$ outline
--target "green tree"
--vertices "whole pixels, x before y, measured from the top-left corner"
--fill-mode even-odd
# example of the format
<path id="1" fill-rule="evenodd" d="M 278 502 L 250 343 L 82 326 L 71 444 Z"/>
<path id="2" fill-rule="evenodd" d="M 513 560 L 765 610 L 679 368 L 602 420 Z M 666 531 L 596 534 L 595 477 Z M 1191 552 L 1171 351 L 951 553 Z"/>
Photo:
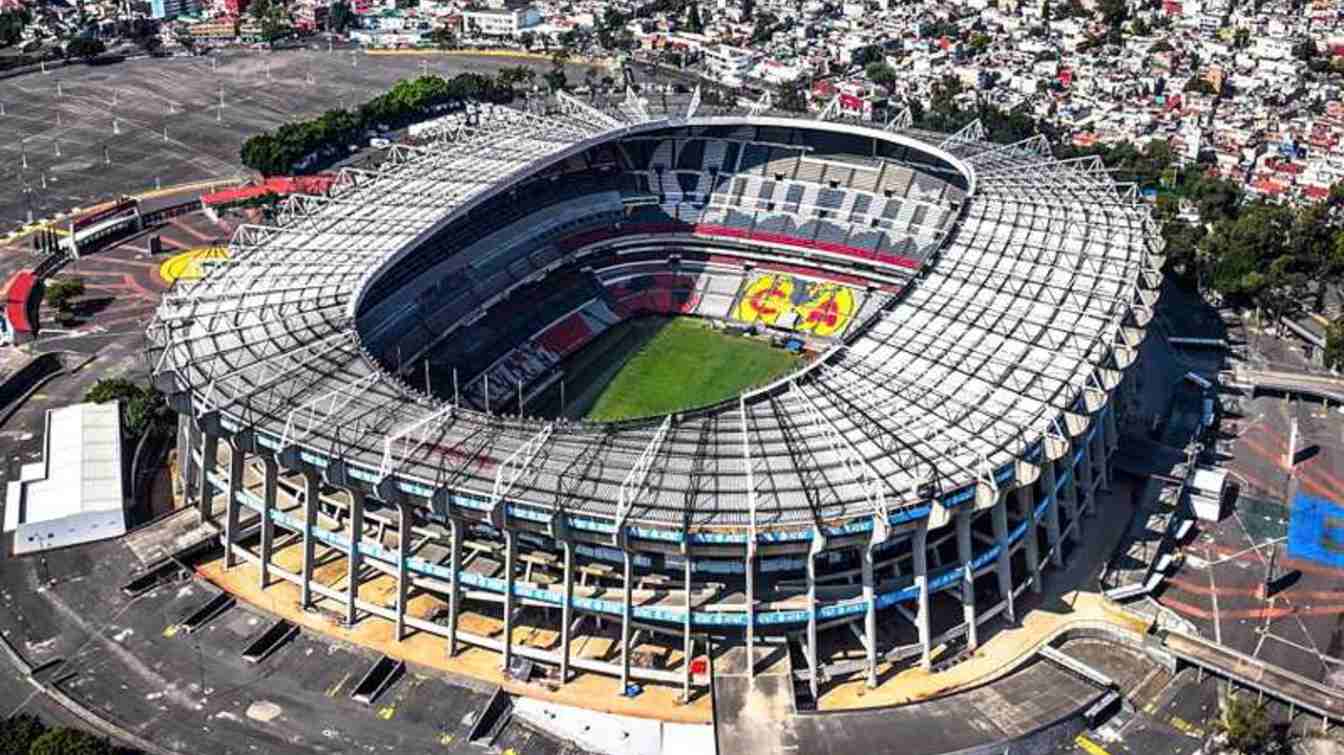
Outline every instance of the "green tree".
<path id="1" fill-rule="evenodd" d="M 46 732 L 46 727 L 37 717 L 27 714 L 17 714 L 0 722 L 0 755 L 28 755 L 33 742 L 40 738 Z"/>
<path id="2" fill-rule="evenodd" d="M 1129 13 L 1127 0 L 1101 0 L 1098 4 L 1098 8 L 1101 13 L 1103 22 L 1113 29 L 1118 29 L 1128 18 Z"/>
<path id="3" fill-rule="evenodd" d="M 808 103 L 807 94 L 810 87 L 810 82 L 805 75 L 801 75 L 791 81 L 781 84 L 779 90 L 779 96 L 775 104 L 779 109 L 794 112 L 806 112 Z"/>
<path id="4" fill-rule="evenodd" d="M 567 88 L 567 76 L 563 66 L 556 65 L 542 77 L 552 92 L 561 91 Z"/>
<path id="5" fill-rule="evenodd" d="M 68 315 L 68 309 L 75 299 L 83 295 L 85 291 L 85 287 L 83 279 L 79 277 L 64 277 L 50 280 L 46 282 L 44 296 L 46 303 L 58 311 L 62 317 Z"/>
<path id="6" fill-rule="evenodd" d="M 866 67 L 872 64 L 884 61 L 884 56 L 882 48 L 877 45 L 870 45 L 856 49 L 852 55 L 852 61 L 855 65 Z"/>
<path id="7" fill-rule="evenodd" d="M 101 54 L 107 49 L 102 41 L 95 38 L 83 37 L 75 37 L 66 44 L 65 53 L 66 58 L 81 58 L 86 59 L 95 57 Z"/>
<path id="8" fill-rule="evenodd" d="M 347 0 L 338 0 L 330 5 L 328 13 L 328 26 L 330 30 L 336 33 L 342 33 L 350 26 L 354 19 L 354 15 Z"/>
<path id="9" fill-rule="evenodd" d="M 1326 344 L 1324 354 L 1324 361 L 1326 366 L 1332 369 L 1344 368 L 1344 318 L 1338 318 L 1330 323 L 1326 329 Z"/>
<path id="10" fill-rule="evenodd" d="M 33 742 L 29 750 L 29 755 L 110 755 L 115 751 L 109 742 L 94 735 L 77 729 L 62 727 L 50 730 Z"/>
<path id="11" fill-rule="evenodd" d="M 1225 695 L 1220 702 L 1220 712 L 1212 727 L 1215 741 L 1220 741 L 1224 749 L 1243 755 L 1266 755 L 1284 751 L 1286 744 L 1282 735 L 1276 731 L 1264 705 L 1239 695 Z"/>
<path id="12" fill-rule="evenodd" d="M 690 2 L 687 17 L 687 24 L 688 30 L 692 33 L 703 33 L 704 25 L 697 2 Z"/>
<path id="13" fill-rule="evenodd" d="M 972 37 L 968 45 L 974 55 L 978 55 L 984 52 L 991 44 L 992 40 L 987 34 L 981 33 L 975 33 Z"/>
<path id="14" fill-rule="evenodd" d="M 20 41 L 24 29 L 31 21 L 31 15 L 27 8 L 22 6 L 17 9 L 4 12 L 0 12 L 0 47 L 10 46 Z"/>
<path id="15" fill-rule="evenodd" d="M 148 431 L 165 429 L 170 413 L 162 396 L 156 389 L 143 387 L 123 378 L 108 378 L 96 382 L 86 393 L 83 401 L 97 403 L 116 401 L 123 403 L 123 430 L 129 437 L 136 438 Z"/>
<path id="16" fill-rule="evenodd" d="M 532 48 L 535 41 L 535 34 L 530 31 L 525 31 L 520 34 L 519 39 L 520 42 L 524 48 L 529 50 Z"/>
<path id="17" fill-rule="evenodd" d="M 889 65 L 881 61 L 868 64 L 864 71 L 867 78 L 877 84 L 884 86 L 888 86 L 897 80 L 897 72 Z"/>

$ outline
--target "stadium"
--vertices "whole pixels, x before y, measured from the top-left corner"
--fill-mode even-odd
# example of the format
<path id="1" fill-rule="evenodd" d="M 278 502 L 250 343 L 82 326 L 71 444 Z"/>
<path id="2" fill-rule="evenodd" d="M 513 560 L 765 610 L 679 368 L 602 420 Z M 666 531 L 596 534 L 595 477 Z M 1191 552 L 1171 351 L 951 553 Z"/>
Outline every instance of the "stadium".
<path id="1" fill-rule="evenodd" d="M 203 520 L 219 517 L 226 564 L 254 563 L 263 580 L 297 584 L 303 605 L 338 606 L 344 621 L 393 621 L 397 640 L 413 632 L 441 636 L 450 655 L 466 645 L 497 651 L 507 670 L 529 660 L 564 684 L 576 671 L 611 675 L 630 685 L 706 686 L 703 656 L 725 646 L 786 648 L 803 698 L 834 679 L 877 679 L 889 667 L 940 663 L 977 646 L 990 623 L 1015 621 L 1015 601 L 1041 584 L 1041 569 L 1063 565 L 1105 487 L 1163 263 L 1161 237 L 1131 188 L 1115 184 L 1096 159 L 1055 160 L 1041 137 L 1006 146 L 987 142 L 977 122 L 953 135 L 918 131 L 899 119 L 883 127 L 753 112 L 652 114 L 638 98 L 601 110 L 561 93 L 543 113 L 476 106 L 443 119 L 423 145 L 393 145 L 378 168 L 344 168 L 326 195 L 290 197 L 273 226 L 242 225 L 232 237 L 228 262 L 166 296 L 147 335 L 154 381 L 180 415 L 178 464 Z M 765 352 L 760 370 L 700 401 L 661 406 L 638 384 L 622 410 L 594 420 L 585 354 L 635 322 L 660 332 L 690 322 L 691 337 L 733 340 Z M 572 635 L 584 624 L 612 642 L 602 656 L 572 652 Z M 392 600 L 370 599 L 360 582 L 376 577 L 395 579 Z M 334 553 L 345 568 L 341 583 L 315 579 Z M 409 610 L 413 596 L 434 595 L 442 610 Z M 483 632 L 465 615 L 491 617 L 503 631 Z"/>

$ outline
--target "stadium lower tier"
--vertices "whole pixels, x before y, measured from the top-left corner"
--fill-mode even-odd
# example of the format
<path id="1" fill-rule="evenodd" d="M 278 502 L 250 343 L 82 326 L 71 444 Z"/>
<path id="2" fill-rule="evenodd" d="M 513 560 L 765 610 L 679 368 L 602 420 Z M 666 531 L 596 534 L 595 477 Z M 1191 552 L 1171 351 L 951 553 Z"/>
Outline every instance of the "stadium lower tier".
<path id="1" fill-rule="evenodd" d="M 458 509 L 448 512 L 435 501 L 382 495 L 342 475 L 337 465 L 282 468 L 276 455 L 240 434 L 226 439 L 204 434 L 184 416 L 179 426 L 181 472 L 202 518 L 217 521 L 216 495 L 224 498 L 221 539 L 228 567 L 245 560 L 259 567 L 263 589 L 273 578 L 298 584 L 304 608 L 326 601 L 339 605 L 346 621 L 387 620 L 396 623 L 398 640 L 414 631 L 443 637 L 450 655 L 464 644 L 500 652 L 505 668 L 515 656 L 552 667 L 563 681 L 576 669 L 645 682 L 694 687 L 709 683 L 693 669 L 697 652 L 711 642 L 743 643 L 788 641 L 797 644 L 806 665 L 794 672 L 816 697 L 818 683 L 862 674 L 873 686 L 880 665 L 910 663 L 931 667 L 938 646 L 978 647 L 982 624 L 998 619 L 1015 622 L 1015 601 L 1027 590 L 1040 591 L 1042 567 L 1063 564 L 1110 479 L 1109 459 L 1118 441 L 1114 410 L 1109 404 L 1070 440 L 1051 438 L 1035 461 L 1020 463 L 1014 476 L 974 494 L 892 513 L 885 528 L 863 521 L 815 525 L 810 532 L 759 532 L 754 543 L 738 538 L 683 538 L 676 544 L 643 529 L 609 539 L 571 526 L 564 514 L 533 522 L 508 505 L 495 515 Z M 606 633 L 615 650 L 600 658 L 575 656 L 571 638 L 588 619 L 587 635 Z M 521 622 L 555 631 L 560 641 L 542 646 L 510 640 Z M 395 581 L 395 600 L 375 602 L 360 594 L 361 584 L 381 577 Z M 406 610 L 411 593 L 437 596 L 445 610 L 416 616 Z M 314 577 L 320 562 L 328 575 L 333 552 L 345 561 L 344 579 L 330 584 Z M 484 635 L 460 625 L 465 612 L 492 620 L 502 630 Z M 302 556 L 287 569 L 276 557 L 277 544 L 298 543 Z M 662 644 L 679 659 L 674 665 L 631 649 Z"/>

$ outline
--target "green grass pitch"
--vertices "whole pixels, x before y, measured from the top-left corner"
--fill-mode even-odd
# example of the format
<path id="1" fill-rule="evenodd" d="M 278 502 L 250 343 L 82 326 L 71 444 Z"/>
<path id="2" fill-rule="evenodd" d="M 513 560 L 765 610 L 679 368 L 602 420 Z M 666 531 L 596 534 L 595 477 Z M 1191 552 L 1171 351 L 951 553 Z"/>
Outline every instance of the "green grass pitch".
<path id="1" fill-rule="evenodd" d="M 586 414 L 586 420 L 608 421 L 665 414 L 730 398 L 749 387 L 762 384 L 799 366 L 800 358 L 760 340 L 726 334 L 695 318 L 644 318 L 619 325 L 597 342 L 596 357 L 575 383 L 589 377 L 600 389 Z"/>

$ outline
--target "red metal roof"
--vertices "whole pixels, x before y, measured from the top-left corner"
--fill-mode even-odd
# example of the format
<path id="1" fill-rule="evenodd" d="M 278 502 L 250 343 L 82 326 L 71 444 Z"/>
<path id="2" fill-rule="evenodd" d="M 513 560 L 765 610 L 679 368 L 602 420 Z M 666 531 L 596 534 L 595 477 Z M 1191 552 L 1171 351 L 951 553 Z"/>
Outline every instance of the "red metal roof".
<path id="1" fill-rule="evenodd" d="M 24 270 L 17 273 L 8 282 L 5 294 L 5 310 L 8 321 L 16 332 L 32 333 L 33 329 L 31 321 L 28 315 L 30 299 L 36 287 L 37 279 L 31 271 Z"/>

